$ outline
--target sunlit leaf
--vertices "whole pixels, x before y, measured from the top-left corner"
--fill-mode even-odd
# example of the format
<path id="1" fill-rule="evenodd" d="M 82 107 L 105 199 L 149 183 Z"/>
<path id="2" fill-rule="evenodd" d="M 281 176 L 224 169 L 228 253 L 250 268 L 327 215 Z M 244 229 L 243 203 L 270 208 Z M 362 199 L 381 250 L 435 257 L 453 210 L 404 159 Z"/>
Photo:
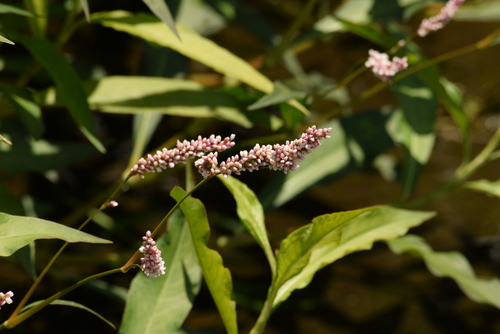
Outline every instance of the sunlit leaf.
<path id="1" fill-rule="evenodd" d="M 496 22 L 500 21 L 500 3 L 496 1 L 488 1 L 486 2 L 468 2 L 459 8 L 453 17 L 453 20 L 462 21 L 489 22 Z"/>
<path id="2" fill-rule="evenodd" d="M 254 193 L 247 185 L 235 178 L 230 176 L 226 178 L 222 176 L 218 176 L 219 180 L 225 185 L 232 194 L 237 203 L 237 213 L 246 228 L 255 239 L 264 251 L 274 275 L 276 269 L 276 263 L 273 251 L 272 251 L 267 234 L 264 217 L 264 212 L 262 206 L 257 197 Z"/>
<path id="3" fill-rule="evenodd" d="M 500 180 L 494 181 L 490 181 L 483 179 L 484 180 L 470 181 L 465 183 L 464 186 L 469 189 L 475 190 L 481 192 L 497 197 L 500 197 Z"/>
<path id="4" fill-rule="evenodd" d="M 166 3 L 166 0 L 142 0 L 149 8 L 153 14 L 167 25 L 176 36 L 180 39 L 179 33 L 177 31 L 174 20 Z"/>
<path id="5" fill-rule="evenodd" d="M 81 309 L 86 311 L 92 314 L 97 317 L 103 321 L 111 327 L 116 330 L 116 326 L 111 322 L 95 311 L 79 303 L 72 301 L 65 300 L 59 299 L 57 299 L 53 301 L 48 305 L 55 305 L 68 306 Z M 22 310 L 23 311 L 24 311 L 33 307 L 44 301 L 37 301 L 25 306 Z"/>
<path id="6" fill-rule="evenodd" d="M 60 97 L 82 132 L 93 145 L 101 152 L 105 152 L 105 148 L 97 137 L 91 113 L 87 103 L 85 94 L 77 74 L 73 68 L 62 54 L 58 51 L 54 45 L 46 39 L 41 37 L 30 37 L 17 34 L 15 39 L 24 45 L 32 54 L 45 68 L 55 82 Z"/>
<path id="7" fill-rule="evenodd" d="M 1 35 L 0 36 L 0 42 L 9 44 L 14 45 L 15 45 L 15 43 L 5 37 Z"/>
<path id="8" fill-rule="evenodd" d="M 309 224 L 291 233 L 283 242 L 277 257 L 277 278 L 274 283 L 273 289 L 279 289 L 273 304 L 276 305 L 288 298 L 292 291 L 303 288 L 308 285 L 317 271 L 327 265 L 351 253 L 362 250 L 370 249 L 375 241 L 389 240 L 405 234 L 410 228 L 418 225 L 432 217 L 435 213 L 403 210 L 389 207 L 374 207 L 351 211 L 328 214 L 317 217 Z"/>
<path id="9" fill-rule="evenodd" d="M 232 280 L 229 270 L 223 266 L 221 257 L 216 251 L 209 249 L 206 245 L 210 234 L 210 230 L 205 209 L 202 203 L 198 200 L 188 196 L 180 205 L 182 211 L 188 221 L 195 249 L 202 268 L 204 277 L 211 294 L 224 323 L 226 330 L 229 334 L 238 334 L 236 315 L 235 302 L 231 300 L 232 290 Z M 171 196 L 178 202 L 187 194 L 184 190 L 176 186 L 171 192 Z"/>
<path id="10" fill-rule="evenodd" d="M 430 272 L 436 276 L 441 277 L 449 277 L 453 279 L 464 293 L 471 299 L 480 303 L 485 303 L 500 308 L 500 280 L 496 278 L 492 279 L 483 279 L 477 278 L 472 267 L 466 258 L 460 252 L 434 252 L 430 246 L 420 237 L 413 235 L 408 235 L 400 238 L 387 241 L 388 245 L 394 253 L 399 254 L 404 252 L 408 252 L 418 257 L 423 259 Z"/>
<path id="11" fill-rule="evenodd" d="M 412 75 L 390 85 L 401 105 L 401 112 L 395 112 L 387 126 L 387 130 L 393 140 L 404 147 L 405 157 L 403 172 L 403 182 L 404 186 L 403 197 L 407 197 L 411 192 L 419 177 L 422 168 L 427 162 L 430 157 L 434 144 L 435 138 L 434 127 L 437 116 L 437 99 L 433 92 L 414 75 Z"/>
<path id="12" fill-rule="evenodd" d="M 87 22 L 90 22 L 90 12 L 88 2 L 87 0 L 80 0 L 80 2 L 81 6 L 86 18 Z"/>
<path id="13" fill-rule="evenodd" d="M 10 256 L 18 249 L 26 245 L 33 240 L 38 239 L 60 239 L 72 243 L 76 242 L 97 243 L 102 243 L 104 244 L 111 243 L 111 241 L 99 238 L 72 228 L 46 220 L 36 218 L 11 215 L 4 213 L 0 213 L 0 256 Z"/>
<path id="14" fill-rule="evenodd" d="M 288 100 L 305 98 L 308 94 L 306 92 L 293 90 L 283 84 L 279 81 L 275 81 L 274 88 L 272 92 L 264 96 L 257 101 L 251 105 L 246 108 L 249 110 L 253 110 L 258 109 L 288 101 Z"/>
<path id="15" fill-rule="evenodd" d="M 87 93 L 89 106 L 93 109 L 109 113 L 132 114 L 142 114 L 159 113 L 178 116 L 199 118 L 214 117 L 240 125 L 247 128 L 253 125 L 242 112 L 240 104 L 227 93 L 205 88 L 201 85 L 193 81 L 155 77 L 121 76 L 110 76 L 97 81 L 90 81 L 83 84 Z M 54 95 L 54 91 L 49 89 L 41 98 L 43 102 L 50 105 L 58 103 L 58 97 Z"/>
<path id="16" fill-rule="evenodd" d="M 33 101 L 33 97 L 26 91 L 16 86 L 0 83 L 0 88 L 6 95 L 16 108 L 23 123 L 33 136 L 34 138 L 39 139 L 43 133 L 44 127 L 41 116 L 41 108 Z"/>
<path id="17" fill-rule="evenodd" d="M 181 214 L 177 214 L 169 221 L 169 230 L 164 236 L 157 240 L 157 246 L 162 252 L 162 257 L 165 262 L 165 275 L 152 279 L 139 272 L 133 280 L 130 287 L 122 323 L 119 332 L 123 334 L 128 333 L 138 334 L 169 333 L 177 333 L 180 329 L 193 304 L 193 298 L 198 292 L 201 285 L 201 270 L 193 244 L 189 226 Z"/>
<path id="18" fill-rule="evenodd" d="M 162 46 L 171 48 L 180 53 L 188 57 L 206 65 L 223 74 L 237 79 L 257 89 L 266 93 L 270 93 L 273 89 L 273 83 L 266 77 L 256 70 L 248 63 L 213 42 L 182 26 L 176 26 L 182 41 L 182 42 L 161 22 L 154 17 L 141 13 L 136 15 L 123 11 L 112 11 L 114 12 L 92 14 L 92 19 L 104 26 L 112 28 L 116 30 L 125 32 Z M 308 115 L 308 110 L 295 100 L 287 102 Z"/>

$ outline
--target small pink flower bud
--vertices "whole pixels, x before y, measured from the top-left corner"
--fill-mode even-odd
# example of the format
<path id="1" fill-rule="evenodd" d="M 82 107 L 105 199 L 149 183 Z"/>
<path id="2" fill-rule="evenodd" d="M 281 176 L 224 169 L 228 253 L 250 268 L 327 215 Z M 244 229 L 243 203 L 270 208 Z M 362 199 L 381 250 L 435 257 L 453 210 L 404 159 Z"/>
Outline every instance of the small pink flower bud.
<path id="1" fill-rule="evenodd" d="M 113 200 L 111 202 L 110 200 L 107 204 L 108 207 L 116 207 L 118 206 L 118 202 L 117 202 Z"/>
<path id="2" fill-rule="evenodd" d="M 6 304 L 10 304 L 13 303 L 12 299 L 11 299 L 14 295 L 15 294 L 11 291 L 9 291 L 5 293 L 1 293 L 0 291 L 0 307 Z"/>
<path id="3" fill-rule="evenodd" d="M 424 37 L 431 32 L 436 31 L 442 28 L 451 20 L 455 13 L 458 8 L 465 0 L 449 0 L 446 4 L 437 15 L 423 20 L 422 21 L 417 31 L 417 33 L 420 37 Z"/>
<path id="4" fill-rule="evenodd" d="M 378 77 L 382 80 L 388 82 L 395 74 L 404 69 L 408 67 L 407 59 L 406 57 L 400 58 L 395 56 L 392 61 L 389 60 L 389 56 L 384 53 L 380 53 L 376 51 L 371 49 L 369 52 L 369 57 L 365 64 L 367 68 L 372 68 L 372 72 Z"/>
<path id="5" fill-rule="evenodd" d="M 156 247 L 156 243 L 151 236 L 151 232 L 147 230 L 146 236 L 142 237 L 143 245 L 138 250 L 145 255 L 141 260 L 141 266 L 145 275 L 151 278 L 155 278 L 161 275 L 165 274 L 165 269 L 164 262 L 161 257 L 161 251 Z"/>

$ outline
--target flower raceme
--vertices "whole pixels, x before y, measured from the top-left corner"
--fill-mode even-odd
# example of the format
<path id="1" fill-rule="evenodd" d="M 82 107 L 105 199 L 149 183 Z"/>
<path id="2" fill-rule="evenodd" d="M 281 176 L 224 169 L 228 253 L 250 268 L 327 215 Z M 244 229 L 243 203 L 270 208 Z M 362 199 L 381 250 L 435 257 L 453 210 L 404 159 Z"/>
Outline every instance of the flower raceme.
<path id="1" fill-rule="evenodd" d="M 303 160 L 305 155 L 309 153 L 315 148 L 320 145 L 320 140 L 324 138 L 329 138 L 328 134 L 332 128 L 316 129 L 316 126 L 312 126 L 298 139 L 292 141 L 288 141 L 284 144 L 267 145 L 261 146 L 258 143 L 254 148 L 249 151 L 241 151 L 240 154 L 229 158 L 219 164 L 217 159 L 218 153 L 211 153 L 197 160 L 195 165 L 204 178 L 211 177 L 220 174 L 226 177 L 233 173 L 237 175 L 244 171 L 253 171 L 265 167 L 275 171 L 280 170 L 286 174 L 289 170 L 297 170 L 299 167 L 298 163 Z"/>
<path id="2" fill-rule="evenodd" d="M 417 31 L 417 33 L 420 37 L 424 37 L 431 32 L 436 31 L 442 28 L 451 20 L 458 8 L 465 0 L 449 0 L 446 4 L 437 15 L 423 20 L 422 21 Z"/>
<path id="3" fill-rule="evenodd" d="M 389 82 L 394 75 L 400 71 L 408 67 L 407 59 L 406 57 L 400 58 L 395 56 L 391 61 L 386 53 L 380 53 L 376 50 L 370 49 L 369 52 L 369 57 L 365 64 L 367 68 L 372 68 L 372 72 L 383 81 Z"/>
<path id="4" fill-rule="evenodd" d="M 320 145 L 320 139 L 329 138 L 328 134 L 332 128 L 317 129 L 315 125 L 306 130 L 298 140 L 288 141 L 284 144 L 266 145 L 261 146 L 257 144 L 251 151 L 241 151 L 239 155 L 231 157 L 219 164 L 217 154 L 233 146 L 235 135 L 222 139 L 213 135 L 208 138 L 198 137 L 197 140 L 178 142 L 176 148 L 169 150 L 165 148 L 154 155 L 148 155 L 145 159 L 141 158 L 137 164 L 131 170 L 128 176 L 139 175 L 143 178 L 143 173 L 150 172 L 160 172 L 165 169 L 172 168 L 178 163 L 186 163 L 186 159 L 198 157 L 195 166 L 205 179 L 220 174 L 226 177 L 233 173 L 237 175 L 244 171 L 253 171 L 262 168 L 268 168 L 275 171 L 279 170 L 286 173 L 290 170 L 295 170 L 299 167 L 298 163 L 313 149 Z"/>
<path id="5" fill-rule="evenodd" d="M 15 294 L 11 291 L 9 291 L 5 293 L 0 292 L 0 307 L 6 304 L 10 304 L 13 303 L 12 299 L 11 299 L 14 295 Z"/>
<path id="6" fill-rule="evenodd" d="M 146 235 L 142 239 L 144 244 L 138 249 L 145 256 L 141 258 L 141 266 L 145 275 L 151 278 L 155 278 L 161 275 L 165 274 L 165 269 L 164 262 L 161 256 L 161 251 L 156 247 L 156 243 L 152 237 L 151 231 L 147 231 Z"/>

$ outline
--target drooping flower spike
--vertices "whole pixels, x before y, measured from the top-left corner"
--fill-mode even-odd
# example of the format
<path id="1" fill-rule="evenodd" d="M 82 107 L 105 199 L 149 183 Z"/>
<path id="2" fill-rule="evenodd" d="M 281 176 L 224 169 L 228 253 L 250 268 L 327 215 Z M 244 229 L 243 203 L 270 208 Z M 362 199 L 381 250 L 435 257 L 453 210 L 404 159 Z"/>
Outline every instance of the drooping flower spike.
<path id="1" fill-rule="evenodd" d="M 392 77 L 397 73 L 402 70 L 408 68 L 407 57 L 400 58 L 395 56 L 391 61 L 386 53 L 380 53 L 376 50 L 370 49 L 369 52 L 369 57 L 365 64 L 367 68 L 372 68 L 372 72 L 383 81 L 390 82 Z"/>
<path id="2" fill-rule="evenodd" d="M 423 20 L 422 21 L 417 31 L 417 33 L 420 37 L 424 37 L 431 32 L 436 31 L 444 27 L 452 18 L 460 5 L 462 5 L 465 0 L 449 0 L 446 4 L 437 15 Z"/>
<path id="3" fill-rule="evenodd" d="M 320 145 L 320 140 L 324 138 L 329 138 L 328 133 L 332 130 L 331 128 L 317 129 L 316 126 L 312 126 L 298 139 L 282 144 L 268 145 L 260 146 L 258 143 L 254 148 L 249 151 L 241 151 L 240 154 L 229 158 L 219 164 L 217 159 L 218 153 L 211 153 L 198 159 L 194 164 L 205 179 L 206 178 L 221 174 L 225 177 L 233 173 L 237 175 L 244 171 L 251 171 L 258 170 L 265 167 L 275 171 L 282 170 L 285 174 L 290 170 L 297 170 L 299 167 L 298 163 L 303 160 L 305 155 L 309 153 L 315 148 Z"/>
<path id="4" fill-rule="evenodd" d="M 186 159 L 191 159 L 202 156 L 207 153 L 213 151 L 221 152 L 232 147 L 235 143 L 232 141 L 235 136 L 234 134 L 223 139 L 219 136 L 212 135 L 208 138 L 202 138 L 200 135 L 197 140 L 193 140 L 189 141 L 185 140 L 183 142 L 177 141 L 176 148 L 169 150 L 165 148 L 161 151 L 157 151 L 157 154 L 153 155 L 149 155 L 145 158 L 141 158 L 135 166 L 130 170 L 129 177 L 136 175 L 143 177 L 143 173 L 149 173 L 160 172 L 168 168 L 172 168 L 179 163 L 186 163 Z"/>
<path id="5" fill-rule="evenodd" d="M 156 247 L 156 243 L 151 236 L 151 232 L 147 231 L 146 235 L 142 239 L 144 244 L 138 249 L 145 256 L 141 258 L 141 266 L 145 275 L 151 278 L 155 278 L 161 275 L 165 274 L 165 269 L 164 262 L 161 256 L 161 251 Z"/>
<path id="6" fill-rule="evenodd" d="M 9 291 L 5 293 L 0 292 L 0 307 L 6 304 L 10 304 L 13 303 L 12 299 L 11 299 L 14 295 L 15 294 L 11 291 Z"/>

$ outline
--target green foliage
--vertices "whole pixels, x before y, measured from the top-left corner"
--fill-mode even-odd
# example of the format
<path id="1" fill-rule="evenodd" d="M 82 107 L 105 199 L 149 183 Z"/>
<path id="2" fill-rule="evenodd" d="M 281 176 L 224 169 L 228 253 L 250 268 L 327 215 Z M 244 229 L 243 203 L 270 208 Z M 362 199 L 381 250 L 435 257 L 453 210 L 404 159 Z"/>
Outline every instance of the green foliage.
<path id="1" fill-rule="evenodd" d="M 200 201 L 189 196 L 179 205 L 189 225 L 194 245 L 203 273 L 204 278 L 210 292 L 224 323 L 226 329 L 229 334 L 238 334 L 236 316 L 236 303 L 231 299 L 232 291 L 232 280 L 229 270 L 223 266 L 221 257 L 216 251 L 209 249 L 206 245 L 210 233 L 210 229 L 204 206 Z M 187 193 L 182 189 L 176 186 L 171 192 L 171 196 L 178 202 L 182 200 Z"/>
<path id="2" fill-rule="evenodd" d="M 60 239 L 72 243 L 78 242 L 95 243 L 100 243 L 105 244 L 112 243 L 111 241 L 96 237 L 86 233 L 46 220 L 36 218 L 10 215 L 5 213 L 0 213 L 0 256 L 9 256 L 22 247 L 37 239 Z"/>
<path id="3" fill-rule="evenodd" d="M 201 270 L 194 247 L 189 227 L 182 215 L 177 215 L 170 219 L 168 233 L 157 241 L 157 246 L 162 252 L 162 257 L 165 261 L 166 274 L 152 280 L 139 271 L 132 282 L 127 297 L 127 302 L 123 319 L 119 333 L 175 333 L 179 332 L 184 321 L 192 307 L 194 296 L 198 293 L 201 283 Z"/>
<path id="4" fill-rule="evenodd" d="M 481 279 L 476 276 L 468 260 L 461 254 L 457 252 L 434 252 L 428 244 L 420 237 L 413 235 L 408 235 L 400 238 L 387 241 L 391 250 L 397 254 L 408 252 L 423 259 L 430 272 L 439 277 L 449 277 L 453 279 L 467 296 L 473 300 L 480 303 L 487 303 L 500 309 L 500 280 L 496 278 L 492 279 Z"/>

